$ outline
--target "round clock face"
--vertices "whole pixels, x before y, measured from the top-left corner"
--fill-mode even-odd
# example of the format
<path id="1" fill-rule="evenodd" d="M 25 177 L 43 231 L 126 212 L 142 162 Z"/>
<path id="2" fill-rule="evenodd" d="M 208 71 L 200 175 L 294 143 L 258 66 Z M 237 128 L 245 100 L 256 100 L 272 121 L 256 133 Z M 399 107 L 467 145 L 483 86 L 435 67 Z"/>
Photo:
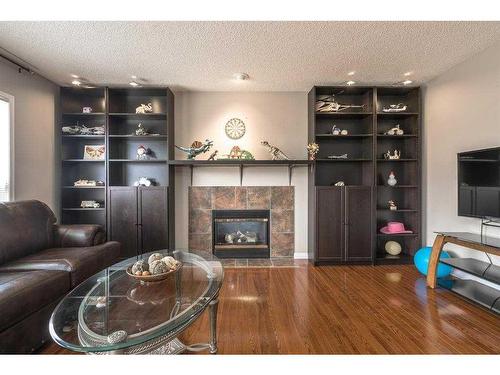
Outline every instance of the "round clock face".
<path id="1" fill-rule="evenodd" d="M 244 135 L 246 130 L 245 125 L 243 121 L 237 118 L 232 118 L 226 123 L 225 128 L 225 132 L 228 137 L 232 139 L 239 139 Z"/>

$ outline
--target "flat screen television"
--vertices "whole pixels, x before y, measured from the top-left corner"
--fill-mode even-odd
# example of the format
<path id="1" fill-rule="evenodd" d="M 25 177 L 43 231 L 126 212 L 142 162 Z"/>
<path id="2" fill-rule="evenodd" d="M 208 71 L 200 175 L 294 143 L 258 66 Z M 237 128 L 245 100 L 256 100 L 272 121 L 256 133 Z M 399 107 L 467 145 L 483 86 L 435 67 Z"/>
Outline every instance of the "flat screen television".
<path id="1" fill-rule="evenodd" d="M 492 219 L 496 221 L 500 218 L 500 147 L 480 150 L 463 152 L 457 154 L 458 164 L 458 215 L 462 216 Z"/>

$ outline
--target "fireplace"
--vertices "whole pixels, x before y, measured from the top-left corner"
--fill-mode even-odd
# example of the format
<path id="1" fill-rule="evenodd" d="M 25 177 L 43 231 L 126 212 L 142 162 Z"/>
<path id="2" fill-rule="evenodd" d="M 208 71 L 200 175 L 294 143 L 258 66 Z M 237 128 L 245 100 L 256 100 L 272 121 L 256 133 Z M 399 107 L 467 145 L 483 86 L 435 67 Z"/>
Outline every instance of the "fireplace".
<path id="1" fill-rule="evenodd" d="M 270 258 L 270 228 L 269 224 L 270 218 L 270 210 L 212 210 L 212 224 L 213 252 L 217 257 L 224 258 Z"/>

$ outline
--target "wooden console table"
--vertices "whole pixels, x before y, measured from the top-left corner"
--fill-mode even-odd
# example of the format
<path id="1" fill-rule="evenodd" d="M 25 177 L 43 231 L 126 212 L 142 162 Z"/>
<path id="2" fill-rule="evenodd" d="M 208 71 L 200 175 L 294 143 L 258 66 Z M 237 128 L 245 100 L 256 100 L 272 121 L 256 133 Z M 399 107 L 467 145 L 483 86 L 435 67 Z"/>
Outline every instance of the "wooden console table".
<path id="1" fill-rule="evenodd" d="M 438 234 L 434 242 L 428 268 L 427 279 L 427 285 L 431 288 L 436 288 L 437 282 L 437 269 L 441 252 L 446 243 L 450 243 L 489 254 L 500 256 L 500 239 L 486 236 L 483 235 L 464 232 L 437 232 Z"/>

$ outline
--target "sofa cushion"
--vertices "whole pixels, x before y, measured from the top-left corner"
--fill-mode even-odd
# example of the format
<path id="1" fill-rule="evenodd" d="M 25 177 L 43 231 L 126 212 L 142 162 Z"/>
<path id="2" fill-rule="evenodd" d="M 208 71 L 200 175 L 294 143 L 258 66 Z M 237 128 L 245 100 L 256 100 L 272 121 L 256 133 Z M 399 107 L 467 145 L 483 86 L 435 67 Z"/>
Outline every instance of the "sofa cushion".
<path id="1" fill-rule="evenodd" d="M 67 272 L 39 270 L 41 271 L 15 272 L 0 272 L 0 306 L 2 306 L 0 316 L 0 331 L 5 329 L 15 324 L 31 314 L 41 309 L 47 305 L 63 297 L 70 289 L 70 279 Z"/>
<path id="2" fill-rule="evenodd" d="M 53 238 L 53 226 L 56 221 L 55 216 L 48 206 L 41 202 L 35 200 L 25 201 L 0 203 L 0 264 L 32 254 L 38 251 L 52 246 Z"/>
<path id="3" fill-rule="evenodd" d="M 71 276 L 71 286 L 74 287 L 89 277 L 109 266 L 116 262 L 120 252 L 120 243 L 111 241 L 100 245 L 89 247 L 50 248 L 0 266 L 0 272 L 8 271 L 47 270 L 53 270 L 70 272 Z"/>

